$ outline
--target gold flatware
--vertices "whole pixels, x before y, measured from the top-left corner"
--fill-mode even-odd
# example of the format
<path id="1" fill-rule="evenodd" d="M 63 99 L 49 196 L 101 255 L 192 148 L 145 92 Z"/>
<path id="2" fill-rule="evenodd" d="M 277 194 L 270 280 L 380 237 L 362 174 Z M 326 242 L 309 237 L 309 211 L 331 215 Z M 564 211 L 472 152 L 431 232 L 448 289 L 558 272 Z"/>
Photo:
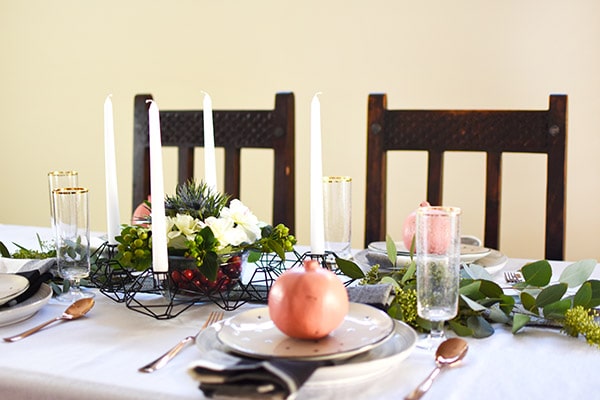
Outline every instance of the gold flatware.
<path id="1" fill-rule="evenodd" d="M 43 328 L 55 322 L 63 320 L 72 320 L 80 318 L 84 315 L 93 307 L 95 303 L 93 298 L 83 298 L 76 301 L 68 307 L 62 315 L 37 326 L 17 335 L 2 339 L 6 342 L 14 342 L 22 339 L 37 332 Z"/>
<path id="2" fill-rule="evenodd" d="M 225 313 L 221 311 L 217 312 L 213 311 L 197 333 L 192 336 L 187 336 L 164 354 L 155 360 L 144 366 L 138 369 L 139 372 L 150 373 L 155 371 L 165 366 L 169 362 L 184 348 L 190 343 L 194 343 L 199 334 L 205 329 L 215 323 L 223 319 Z"/>
<path id="3" fill-rule="evenodd" d="M 468 349 L 468 345 L 463 339 L 457 338 L 452 338 L 446 340 L 440 344 L 436 352 L 436 367 L 430 374 L 413 392 L 406 396 L 404 400 L 416 400 L 421 398 L 429 389 L 432 385 L 434 380 L 439 374 L 443 368 L 456 363 L 464 358 Z"/>

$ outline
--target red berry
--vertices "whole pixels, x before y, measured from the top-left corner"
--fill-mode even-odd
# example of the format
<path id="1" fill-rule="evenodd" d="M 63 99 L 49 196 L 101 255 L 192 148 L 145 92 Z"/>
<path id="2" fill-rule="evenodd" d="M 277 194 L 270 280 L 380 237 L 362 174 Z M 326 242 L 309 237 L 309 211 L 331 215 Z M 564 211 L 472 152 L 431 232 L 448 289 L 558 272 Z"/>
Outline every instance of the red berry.
<path id="1" fill-rule="evenodd" d="M 185 269 L 182 274 L 185 279 L 189 281 L 193 280 L 195 275 L 194 271 L 190 269 Z"/>
<path id="2" fill-rule="evenodd" d="M 171 272 L 171 277 L 173 281 L 173 282 L 177 283 L 181 282 L 181 273 L 178 271 L 176 270 Z"/>

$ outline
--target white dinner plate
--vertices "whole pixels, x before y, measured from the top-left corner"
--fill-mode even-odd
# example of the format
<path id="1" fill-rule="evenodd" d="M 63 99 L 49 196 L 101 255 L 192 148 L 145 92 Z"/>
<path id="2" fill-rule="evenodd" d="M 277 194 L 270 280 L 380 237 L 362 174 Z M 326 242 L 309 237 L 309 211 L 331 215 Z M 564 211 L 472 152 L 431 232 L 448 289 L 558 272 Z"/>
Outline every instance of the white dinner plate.
<path id="1" fill-rule="evenodd" d="M 374 265 L 379 264 L 381 271 L 390 271 L 396 269 L 389 260 L 386 254 L 366 249 L 358 252 L 354 255 L 354 261 L 366 272 Z M 461 255 L 461 262 L 468 263 L 474 263 L 483 266 L 491 274 L 498 272 L 507 264 L 508 257 L 496 250 L 489 249 L 491 250 L 482 257 L 473 255 L 473 257 L 463 258 Z M 403 267 L 410 262 L 410 257 L 398 255 L 397 258 L 397 267 Z"/>
<path id="2" fill-rule="evenodd" d="M 371 380 L 379 376 L 388 370 L 398 367 L 401 362 L 410 355 L 416 344 L 418 336 L 414 329 L 403 322 L 394 320 L 395 329 L 389 339 L 384 341 L 370 350 L 350 358 L 333 361 L 333 365 L 322 366 L 317 369 L 303 386 L 309 388 L 317 388 L 336 384 L 353 383 Z M 202 331 L 196 341 L 196 346 L 202 354 L 212 350 L 228 351 L 229 350 L 224 344 L 220 342 L 217 336 L 225 322 L 221 321 L 214 324 Z"/>
<path id="3" fill-rule="evenodd" d="M 373 307 L 358 303 L 350 303 L 349 311 L 341 325 L 324 338 L 316 340 L 304 340 L 289 337 L 279 330 L 270 318 L 268 307 L 262 307 L 246 311 L 226 320 L 218 334 L 218 339 L 233 352 L 247 356 L 266 359 L 273 358 L 283 358 L 299 360 L 330 360 L 342 358 L 347 358 L 368 350 L 390 337 L 394 331 L 394 324 L 392 318 L 386 313 Z"/>
<path id="4" fill-rule="evenodd" d="M 28 289 L 29 285 L 29 281 L 24 277 L 19 275 L 11 274 L 0 274 L 0 306 L 4 304 L 17 297 Z"/>
<path id="5" fill-rule="evenodd" d="M 460 249 L 461 255 L 460 260 L 461 262 L 470 263 L 481 258 L 485 257 L 490 254 L 491 250 L 488 248 L 467 244 L 461 244 Z M 402 242 L 396 242 L 396 247 L 398 260 L 404 264 L 410 262 L 410 252 Z M 387 255 L 386 241 L 381 241 L 379 242 L 373 242 L 368 245 L 368 250 L 370 251 Z"/>
<path id="6" fill-rule="evenodd" d="M 491 250 L 490 254 L 480 259 L 474 260 L 473 264 L 479 265 L 485 268 L 488 273 L 493 274 L 503 269 L 506 265 L 508 261 L 508 257 L 500 252 L 496 250 Z"/>
<path id="7" fill-rule="evenodd" d="M 48 302 L 52 296 L 52 290 L 50 286 L 44 283 L 42 283 L 39 290 L 32 296 L 28 299 L 11 307 L 0 307 L 0 326 L 8 325 L 22 321 L 32 316 Z"/>

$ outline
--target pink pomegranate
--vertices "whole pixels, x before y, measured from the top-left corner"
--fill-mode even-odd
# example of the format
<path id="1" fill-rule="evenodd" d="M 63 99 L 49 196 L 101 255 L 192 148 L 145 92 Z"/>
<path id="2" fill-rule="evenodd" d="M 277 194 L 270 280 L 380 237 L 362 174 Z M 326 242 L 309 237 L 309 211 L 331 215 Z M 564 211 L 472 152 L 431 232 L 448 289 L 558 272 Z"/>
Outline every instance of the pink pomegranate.
<path id="1" fill-rule="evenodd" d="M 341 324 L 349 310 L 349 304 L 347 292 L 341 281 L 330 271 L 322 268 L 316 260 L 309 260 L 304 262 L 304 268 L 293 268 L 284 272 L 275 282 L 268 294 L 268 307 L 270 316 L 276 327 L 290 337 L 302 339 L 318 339 L 326 336 Z"/>

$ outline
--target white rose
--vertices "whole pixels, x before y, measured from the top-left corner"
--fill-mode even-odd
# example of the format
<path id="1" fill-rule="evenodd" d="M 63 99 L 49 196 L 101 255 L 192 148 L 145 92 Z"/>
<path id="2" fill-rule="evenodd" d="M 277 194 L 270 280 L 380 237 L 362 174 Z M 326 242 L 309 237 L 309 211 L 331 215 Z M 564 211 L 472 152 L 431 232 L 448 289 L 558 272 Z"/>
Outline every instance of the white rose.
<path id="1" fill-rule="evenodd" d="M 239 199 L 233 199 L 230 203 L 229 207 L 224 207 L 220 215 L 225 218 L 230 218 L 237 226 L 236 228 L 242 229 L 247 239 L 243 242 L 254 243 L 261 237 L 261 232 L 258 219 Z"/>

